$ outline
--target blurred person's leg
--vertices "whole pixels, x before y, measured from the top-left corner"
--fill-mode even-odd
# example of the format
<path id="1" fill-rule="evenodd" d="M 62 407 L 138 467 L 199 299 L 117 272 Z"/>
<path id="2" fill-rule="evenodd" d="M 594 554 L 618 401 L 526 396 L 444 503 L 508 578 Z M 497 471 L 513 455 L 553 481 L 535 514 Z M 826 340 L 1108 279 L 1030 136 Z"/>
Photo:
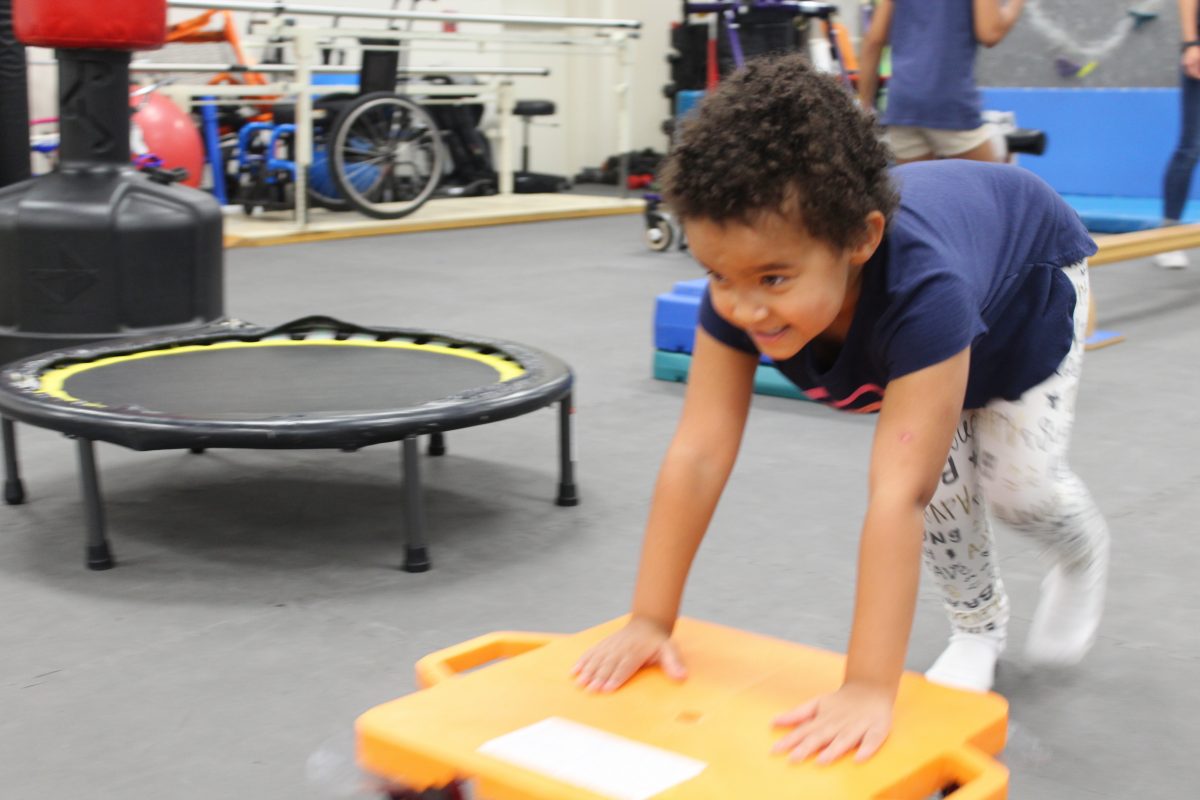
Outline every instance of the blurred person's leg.
<path id="1" fill-rule="evenodd" d="M 1181 72 L 1181 113 L 1180 136 L 1165 173 L 1163 181 L 1163 226 L 1176 225 L 1182 217 L 1196 164 L 1200 156 L 1200 81 Z M 1187 254 L 1182 251 L 1173 251 L 1156 255 L 1153 261 L 1160 267 L 1171 269 L 1185 268 L 1188 264 Z"/>

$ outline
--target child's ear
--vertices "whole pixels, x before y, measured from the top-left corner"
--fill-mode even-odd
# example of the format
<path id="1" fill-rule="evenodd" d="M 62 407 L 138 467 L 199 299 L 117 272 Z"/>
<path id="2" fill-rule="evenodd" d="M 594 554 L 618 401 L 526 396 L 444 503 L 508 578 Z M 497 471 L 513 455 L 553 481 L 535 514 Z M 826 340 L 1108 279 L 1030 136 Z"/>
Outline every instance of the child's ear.
<path id="1" fill-rule="evenodd" d="M 876 210 L 870 212 L 865 218 L 861 235 L 858 243 L 850 249 L 851 262 L 856 265 L 860 265 L 866 263 L 874 253 L 881 242 L 886 225 L 886 218 L 880 211 Z"/>

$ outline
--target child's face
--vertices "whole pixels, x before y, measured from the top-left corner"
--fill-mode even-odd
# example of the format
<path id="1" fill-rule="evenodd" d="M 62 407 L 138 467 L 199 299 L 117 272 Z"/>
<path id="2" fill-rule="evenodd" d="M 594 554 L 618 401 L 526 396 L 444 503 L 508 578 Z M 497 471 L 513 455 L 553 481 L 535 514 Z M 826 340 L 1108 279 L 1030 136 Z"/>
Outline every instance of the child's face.
<path id="1" fill-rule="evenodd" d="M 695 259 L 710 272 L 712 305 L 719 315 L 749 334 L 761 352 L 776 361 L 792 357 L 821 334 L 840 341 L 846 336 L 859 292 L 861 268 L 879 244 L 884 225 L 883 215 L 873 211 L 866 221 L 864 243 L 844 251 L 810 235 L 802 227 L 778 214 L 762 214 L 750 224 L 695 219 L 685 222 L 688 245 Z"/>

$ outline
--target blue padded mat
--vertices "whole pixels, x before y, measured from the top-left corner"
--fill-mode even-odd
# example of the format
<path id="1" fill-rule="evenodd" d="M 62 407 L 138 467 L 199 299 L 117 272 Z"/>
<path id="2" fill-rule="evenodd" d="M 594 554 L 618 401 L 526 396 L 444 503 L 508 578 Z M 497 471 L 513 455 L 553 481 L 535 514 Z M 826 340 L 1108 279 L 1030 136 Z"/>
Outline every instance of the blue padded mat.
<path id="1" fill-rule="evenodd" d="M 1068 194 L 1063 196 L 1079 214 L 1089 231 L 1101 233 L 1121 233 L 1156 228 L 1161 225 L 1162 202 L 1160 198 L 1144 197 L 1108 197 Z M 1200 222 L 1200 202 L 1190 201 L 1185 208 L 1183 218 L 1185 222 Z"/>
<path id="2" fill-rule="evenodd" d="M 1160 226 L 1163 174 L 1179 137 L 1180 95 L 1178 88 L 987 88 L 982 90 L 985 108 L 1015 112 L 1018 126 L 1043 130 L 1048 138 L 1047 152 L 1041 156 L 1021 156 L 1018 163 L 1043 178 L 1074 206 L 1090 231 L 1118 234 Z M 1184 212 L 1186 221 L 1200 221 L 1200 206 L 1193 201 Z M 1189 197 L 1200 201 L 1200 182 L 1194 182 Z"/>
<path id="3" fill-rule="evenodd" d="M 1142 198 L 1153 198 L 1161 196 L 1163 174 L 1179 135 L 1179 90 L 1174 88 L 1111 88 L 1083 89 L 1037 88 L 983 88 L 984 108 L 1015 112 L 1018 126 L 1043 130 L 1049 139 L 1046 153 L 1041 156 L 1021 156 L 1019 164 L 1041 176 L 1061 194 Z M 1190 197 L 1200 199 L 1200 185 L 1194 185 Z"/>

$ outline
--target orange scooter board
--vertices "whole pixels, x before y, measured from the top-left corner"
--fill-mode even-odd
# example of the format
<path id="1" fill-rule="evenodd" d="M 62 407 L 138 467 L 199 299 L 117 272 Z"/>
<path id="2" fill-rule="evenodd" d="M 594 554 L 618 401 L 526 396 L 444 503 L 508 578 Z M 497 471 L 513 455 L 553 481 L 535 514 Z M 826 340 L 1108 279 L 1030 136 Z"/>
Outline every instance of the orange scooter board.
<path id="1" fill-rule="evenodd" d="M 521 633 L 494 633 L 425 657 L 416 665 L 421 690 L 367 711 L 357 720 L 357 756 L 361 767 L 382 779 L 419 790 L 466 779 L 478 800 L 782 800 L 806 798 L 820 800 L 923 799 L 952 786 L 952 800 L 1002 800 L 1007 797 L 1008 771 L 991 757 L 1004 748 L 1008 705 L 1001 696 L 961 691 L 932 684 L 919 674 L 906 673 L 901 682 L 890 738 L 875 756 L 862 764 L 847 756 L 828 766 L 791 762 L 769 750 L 783 732 L 770 724 L 775 715 L 840 686 L 846 661 L 842 655 L 686 618 L 679 620 L 674 637 L 688 666 L 688 679 L 676 683 L 656 669 L 644 669 L 616 693 L 590 693 L 575 685 L 569 670 L 585 650 L 625 624 L 623 618 L 568 636 Z"/>

